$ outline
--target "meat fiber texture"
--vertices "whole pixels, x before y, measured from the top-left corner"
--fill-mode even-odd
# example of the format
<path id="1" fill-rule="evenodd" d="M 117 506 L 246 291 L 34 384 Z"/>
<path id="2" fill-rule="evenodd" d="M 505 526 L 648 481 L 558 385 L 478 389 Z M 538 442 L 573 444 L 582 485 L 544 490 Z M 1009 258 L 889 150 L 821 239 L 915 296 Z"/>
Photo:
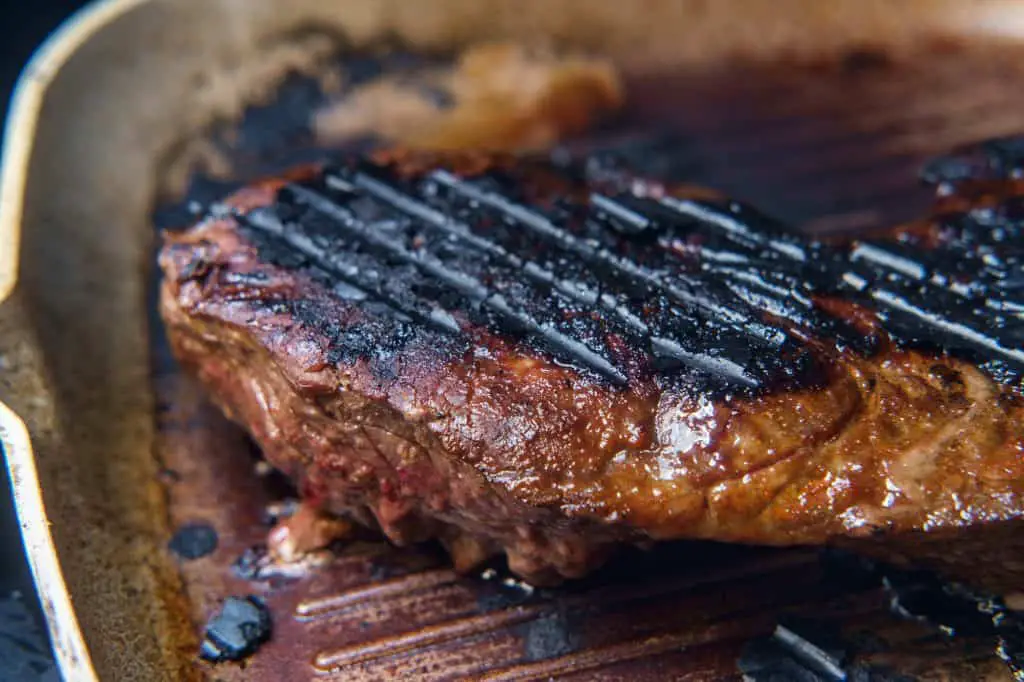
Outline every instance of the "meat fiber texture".
<path id="1" fill-rule="evenodd" d="M 223 412 L 248 430 L 271 464 L 295 480 L 307 505 L 376 527 L 398 546 L 438 538 L 461 571 L 503 553 L 512 571 L 537 585 L 583 576 L 619 546 L 680 538 L 779 546 L 840 543 L 1002 591 L 1012 590 L 1022 559 L 1014 525 L 1024 508 L 1024 402 L 1021 398 L 1013 298 L 988 275 L 923 279 L 907 263 L 937 274 L 950 262 L 983 258 L 1019 270 L 1019 237 L 1001 242 L 972 214 L 1001 211 L 1021 193 L 1021 183 L 988 167 L 980 179 L 943 175 L 935 215 L 865 240 L 824 244 L 797 237 L 715 193 L 638 181 L 618 169 L 577 172 L 536 160 L 419 154 L 344 160 L 332 170 L 307 169 L 239 191 L 189 230 L 164 236 L 160 307 L 176 357 L 203 383 Z M 1001 332 L 978 331 L 978 300 L 1006 313 L 985 318 Z M 981 288 L 970 304 L 936 306 L 972 283 Z M 978 552 L 989 552 L 997 561 L 979 571 Z M 999 229 L 1020 230 L 1008 213 Z"/>

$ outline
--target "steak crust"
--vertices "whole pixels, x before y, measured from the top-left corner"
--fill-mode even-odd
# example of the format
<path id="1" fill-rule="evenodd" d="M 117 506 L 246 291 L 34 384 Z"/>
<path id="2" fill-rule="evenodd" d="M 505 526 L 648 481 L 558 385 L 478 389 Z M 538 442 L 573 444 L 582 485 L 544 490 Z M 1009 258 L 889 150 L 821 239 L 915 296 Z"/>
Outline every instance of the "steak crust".
<path id="1" fill-rule="evenodd" d="M 399 546 L 438 537 L 462 571 L 503 552 L 512 571 L 537 584 L 584 575 L 619 544 L 694 538 L 773 545 L 843 543 L 885 553 L 895 548 L 957 578 L 979 574 L 936 548 L 975 532 L 998 537 L 1006 561 L 1018 556 L 1010 530 L 1024 507 L 1024 419 L 1015 346 L 1004 332 L 1020 322 L 1011 311 L 993 336 L 951 333 L 971 322 L 947 305 L 930 321 L 898 307 L 876 291 L 915 263 L 939 273 L 951 249 L 988 228 L 961 218 L 1007 206 L 1021 194 L 1018 181 L 992 170 L 983 179 L 938 177 L 943 192 L 934 216 L 863 241 L 820 244 L 780 232 L 713 193 L 636 181 L 617 170 L 576 172 L 544 163 L 494 157 L 397 154 L 347 162 L 331 170 L 307 169 L 239 191 L 194 227 L 165 237 L 160 307 L 175 355 L 204 384 L 224 413 L 247 429 L 272 465 L 297 481 L 306 504 L 374 526 Z M 778 299 L 739 286 L 754 271 L 790 277 Z M 751 270 L 720 268 L 724 244 L 750 257 Z M 858 289 L 858 263 L 896 271 Z M 687 302 L 675 268 L 695 292 L 706 283 L 713 298 Z M 978 300 L 1011 309 L 1013 297 L 990 287 Z M 592 275 L 603 288 L 585 306 L 582 282 Z M 879 249 L 920 256 L 902 263 L 877 257 Z M 537 283 L 561 261 L 568 279 Z M 1004 570 L 986 586 L 1003 591 L 1013 578 Z M 686 213 L 677 223 L 664 217 L 665 206 Z"/>

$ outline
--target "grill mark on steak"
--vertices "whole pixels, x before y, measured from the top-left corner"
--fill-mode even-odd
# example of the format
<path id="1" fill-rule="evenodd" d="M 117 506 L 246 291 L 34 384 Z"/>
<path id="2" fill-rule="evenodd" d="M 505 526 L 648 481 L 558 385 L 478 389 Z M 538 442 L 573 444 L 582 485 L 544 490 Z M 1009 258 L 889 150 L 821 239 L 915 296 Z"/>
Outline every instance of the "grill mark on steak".
<path id="1" fill-rule="evenodd" d="M 398 297 L 390 294 L 385 287 L 401 283 L 402 279 L 382 281 L 373 275 L 376 269 L 347 259 L 345 250 L 326 249 L 302 231 L 290 230 L 275 216 L 257 209 L 246 214 L 238 214 L 237 219 L 245 226 L 277 239 L 281 245 L 292 249 L 303 258 L 342 281 L 354 290 L 355 297 L 372 295 L 407 317 L 447 332 L 458 333 L 460 329 L 451 314 L 441 306 L 430 306 L 414 299 L 411 304 L 407 302 L 409 296 Z M 288 261 L 276 256 L 275 261 L 287 265 Z M 302 260 L 292 261 L 296 267 L 303 264 Z M 346 298 L 354 298 L 349 293 Z"/>
<path id="2" fill-rule="evenodd" d="M 559 323 L 551 319 L 540 321 L 524 309 L 464 270 L 450 269 L 450 263 L 425 250 L 411 250 L 401 243 L 399 235 L 387 235 L 380 225 L 364 223 L 352 212 L 322 194 L 298 185 L 289 185 L 286 190 L 295 194 L 296 200 L 333 219 L 338 227 L 390 257 L 411 265 L 456 291 L 473 304 L 497 318 L 501 327 L 514 330 L 523 330 L 540 338 L 551 348 L 565 359 L 591 369 L 618 384 L 625 384 L 628 378 L 604 356 L 581 340 L 559 330 Z M 549 307 L 545 312 L 552 313 Z"/>
<path id="3" fill-rule="evenodd" d="M 745 313 L 741 304 L 738 310 L 732 308 L 719 292 L 714 292 L 662 260 L 650 267 L 651 254 L 630 248 L 629 238 L 616 239 L 606 227 L 582 237 L 574 233 L 572 219 L 557 224 L 547 217 L 513 202 L 497 192 L 482 190 L 446 171 L 433 171 L 428 177 L 475 204 L 497 211 L 499 220 L 506 220 L 531 231 L 561 251 L 558 255 L 563 259 L 578 257 L 598 275 L 608 289 L 625 280 L 666 296 L 674 304 L 667 313 L 676 319 L 660 326 L 664 334 L 649 337 L 649 352 L 656 358 L 675 360 L 731 384 L 753 388 L 762 386 L 763 382 L 754 372 L 757 355 L 743 362 L 747 344 L 780 349 L 785 339 L 784 331 L 765 324 L 755 316 Z M 718 348 L 708 348 L 708 343 L 692 330 L 695 325 L 710 327 L 711 340 Z M 604 226 L 591 212 L 588 216 L 591 225 Z M 685 345 L 695 345 L 704 352 L 685 351 Z M 618 255 L 624 250 L 635 258 Z M 680 304 L 685 312 L 680 316 Z"/>
<path id="4" fill-rule="evenodd" d="M 559 276 L 553 267 L 540 259 L 532 260 L 522 258 L 499 244 L 473 232 L 469 226 L 453 219 L 414 198 L 395 190 L 388 185 L 362 173 L 356 173 L 352 180 L 354 186 L 361 188 L 405 214 L 426 221 L 430 226 L 495 258 L 505 267 L 531 280 L 542 288 L 554 289 L 578 303 L 587 306 L 596 304 L 616 317 L 618 323 L 634 336 L 648 334 L 649 327 L 621 303 L 588 283 Z M 327 186 L 337 186 L 339 176 L 327 175 Z"/>
<path id="5" fill-rule="evenodd" d="M 207 384 L 227 413 L 249 428 L 274 465 L 298 477 L 311 504 L 373 520 L 399 544 L 437 534 L 465 568 L 490 552 L 505 551 L 513 568 L 536 582 L 581 574 L 618 543 L 682 537 L 774 544 L 797 544 L 1008 523 L 1024 511 L 1024 402 L 1021 398 L 1021 268 L 1024 183 L 1002 165 L 942 188 L 933 217 L 848 242 L 811 240 L 720 196 L 607 174 L 592 164 L 569 170 L 533 160 L 395 155 L 345 161 L 325 171 L 308 171 L 246 189 L 190 231 L 170 237 L 161 255 L 163 312 L 174 351 Z"/>
<path id="6" fill-rule="evenodd" d="M 842 281 L 863 298 L 868 299 L 884 310 L 892 333 L 905 342 L 915 344 L 935 344 L 942 348 L 973 352 L 975 358 L 993 354 L 1019 372 L 1024 365 L 1024 354 L 1020 348 L 1006 345 L 1015 335 L 1020 337 L 1019 322 L 999 318 L 990 311 L 1016 302 L 991 286 L 979 296 L 955 288 L 956 274 L 942 268 L 943 262 L 955 257 L 968 256 L 959 250 L 937 247 L 926 253 L 898 245 L 882 245 L 865 241 L 856 243 L 850 252 L 850 269 L 842 275 Z M 935 282 L 951 283 L 938 287 Z"/>
<path id="7" fill-rule="evenodd" d="M 498 259 L 500 266 L 485 262 L 488 278 L 498 278 L 506 267 L 507 281 L 530 280 L 543 291 L 554 291 L 556 296 L 566 296 L 580 306 L 575 315 L 584 319 L 594 314 L 594 307 L 612 314 L 613 319 L 606 322 L 615 327 L 614 333 L 623 335 L 634 347 L 646 347 L 670 352 L 678 346 L 661 337 L 651 337 L 652 327 L 656 330 L 666 327 L 664 321 L 655 321 L 654 316 L 632 308 L 626 293 L 609 288 L 608 283 L 590 272 L 585 261 L 573 260 L 570 254 L 563 251 L 546 254 L 521 236 L 499 226 L 505 221 L 501 215 L 487 222 L 475 220 L 472 228 L 405 194 L 400 193 L 365 173 L 356 172 L 351 179 L 351 186 L 361 187 L 408 214 L 426 219 L 431 226 Z M 743 374 L 743 367 L 726 359 L 718 361 L 718 368 L 741 384 L 756 386 L 758 381 Z M 705 370 L 714 370 L 714 360 L 706 354 L 688 353 L 680 348 L 677 352 L 680 359 Z M 626 290 L 636 298 L 649 297 L 646 286 L 634 287 Z M 427 184 L 422 191 L 426 195 L 436 197 L 441 188 Z M 462 260 L 453 265 L 465 269 L 477 266 Z M 333 174 L 328 176 L 328 181 L 339 177 Z M 587 337 L 594 343 L 595 333 Z M 704 324 L 715 323 L 705 319 Z"/>
<path id="8" fill-rule="evenodd" d="M 1005 292 L 1006 270 L 993 274 L 993 253 L 982 254 L 991 281 L 980 298 L 957 284 L 957 277 L 941 267 L 960 256 L 978 261 L 978 255 L 951 242 L 924 250 L 896 242 L 861 241 L 835 246 L 801 238 L 774 221 L 736 202 L 669 196 L 657 185 L 632 181 L 626 189 L 605 179 L 604 193 L 593 192 L 580 204 L 544 184 L 551 168 L 512 172 L 497 166 L 467 178 L 443 168 L 397 169 L 391 164 L 359 161 L 331 169 L 323 177 L 283 186 L 274 205 L 239 215 L 239 221 L 270 233 L 364 295 L 375 297 L 415 320 L 458 335 L 468 322 L 533 338 L 561 360 L 588 369 L 621 387 L 629 383 L 632 363 L 614 352 L 623 345 L 646 356 L 646 366 L 682 365 L 706 381 L 741 391 L 796 384 L 821 372 L 820 364 L 836 354 L 802 342 L 810 336 L 830 339 L 837 351 L 875 352 L 878 339 L 814 304 L 817 296 L 842 294 L 877 312 L 891 337 L 901 343 L 959 352 L 972 359 L 991 357 L 1005 379 L 1015 380 L 1024 366 L 1024 352 L 1012 345 L 1022 336 L 1019 303 Z M 401 287 L 408 274 L 388 271 L 388 260 L 418 269 L 427 285 Z M 554 207 L 546 212 L 517 202 L 529 193 Z M 313 230 L 308 207 L 332 224 Z M 352 240 L 363 243 L 361 259 L 352 256 Z M 368 274 L 392 273 L 374 282 Z M 451 307 L 437 301 L 451 297 Z"/>

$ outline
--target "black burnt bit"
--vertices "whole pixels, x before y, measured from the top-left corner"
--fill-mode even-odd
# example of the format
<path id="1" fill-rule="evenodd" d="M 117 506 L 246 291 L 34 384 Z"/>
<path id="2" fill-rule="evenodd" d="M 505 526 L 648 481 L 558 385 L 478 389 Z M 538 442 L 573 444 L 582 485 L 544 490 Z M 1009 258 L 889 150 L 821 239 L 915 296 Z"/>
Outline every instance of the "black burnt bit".
<path id="1" fill-rule="evenodd" d="M 838 632 L 831 624 L 812 620 L 787 618 L 779 622 L 771 635 L 753 640 L 746 644 L 737 662 L 738 667 L 746 679 L 764 682 L 779 680 L 796 680 L 810 682 L 841 682 L 848 679 L 845 667 L 849 654 Z"/>
<path id="2" fill-rule="evenodd" d="M 580 648 L 582 644 L 578 626 L 565 611 L 556 611 L 525 623 L 517 628 L 523 640 L 524 657 L 529 661 L 547 660 L 566 655 Z"/>
<path id="3" fill-rule="evenodd" d="M 266 606 L 256 597 L 227 597 L 220 611 L 211 618 L 206 627 L 204 638 L 200 648 L 200 656 L 204 659 L 212 662 L 235 661 L 243 659 L 255 652 L 271 636 L 271 624 L 270 613 Z"/>
<path id="4" fill-rule="evenodd" d="M 169 550 L 180 558 L 186 560 L 194 560 L 212 553 L 218 546 L 218 536 L 215 529 L 207 523 L 191 523 L 182 526 L 175 532 L 168 545 Z"/>
<path id="5" fill-rule="evenodd" d="M 783 646 L 772 638 L 763 638 L 746 644 L 737 662 L 737 666 L 745 679 L 751 682 L 833 682 L 838 678 L 824 675 L 791 656 Z"/>
<path id="6" fill-rule="evenodd" d="M 450 355 L 466 351 L 479 329 L 523 341 L 611 385 L 627 385 L 640 371 L 742 394 L 821 380 L 837 352 L 875 353 L 885 335 L 866 335 L 818 305 L 822 298 L 844 298 L 876 312 L 889 336 L 901 344 L 969 358 L 1005 382 L 1019 381 L 1024 364 L 1024 251 L 1021 238 L 1024 203 L 1012 198 L 997 206 L 943 218 L 938 243 L 925 246 L 900 237 L 830 245 L 806 238 L 743 204 L 722 199 L 654 195 L 616 170 L 593 180 L 593 171 L 537 159 L 462 174 L 440 164 L 421 170 L 351 156 L 313 178 L 283 187 L 274 204 L 236 216 L 264 261 L 302 271 L 331 291 L 323 299 L 291 301 L 288 312 L 327 339 L 332 363 L 368 359 L 383 381 L 396 372 L 400 353 L 412 347 L 440 348 Z M 924 175 L 944 184 L 1016 174 L 1024 143 L 1003 139 L 933 163 Z"/>
<path id="7" fill-rule="evenodd" d="M 756 682 L 915 682 L 915 678 L 867 660 L 855 660 L 859 655 L 872 653 L 853 641 L 846 639 L 833 623 L 803 618 L 782 618 L 771 635 L 753 639 L 745 644 L 737 661 L 737 666 L 746 681 Z"/>

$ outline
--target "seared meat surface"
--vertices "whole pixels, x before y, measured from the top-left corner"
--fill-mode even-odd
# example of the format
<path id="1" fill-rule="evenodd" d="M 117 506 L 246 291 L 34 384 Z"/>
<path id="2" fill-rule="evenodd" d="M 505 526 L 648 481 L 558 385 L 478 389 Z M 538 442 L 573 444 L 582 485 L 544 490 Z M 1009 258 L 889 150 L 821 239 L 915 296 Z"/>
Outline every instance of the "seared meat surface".
<path id="1" fill-rule="evenodd" d="M 248 429 L 271 463 L 296 480 L 307 504 L 377 526 L 398 545 L 438 537 L 463 569 L 503 551 L 512 569 L 535 583 L 582 575 L 618 544 L 685 537 L 780 545 L 850 540 L 866 544 L 1004 527 L 1024 510 L 1024 411 L 1019 382 L 1024 365 L 1022 191 L 1011 140 L 931 165 L 927 176 L 939 185 L 938 208 L 930 218 L 858 241 L 820 242 L 796 235 L 746 207 L 707 191 L 649 183 L 609 166 L 564 167 L 541 161 L 479 156 L 384 155 L 296 173 L 239 191 L 186 232 L 168 235 L 161 254 L 161 307 L 175 354 L 207 387 L 225 413 Z"/>

